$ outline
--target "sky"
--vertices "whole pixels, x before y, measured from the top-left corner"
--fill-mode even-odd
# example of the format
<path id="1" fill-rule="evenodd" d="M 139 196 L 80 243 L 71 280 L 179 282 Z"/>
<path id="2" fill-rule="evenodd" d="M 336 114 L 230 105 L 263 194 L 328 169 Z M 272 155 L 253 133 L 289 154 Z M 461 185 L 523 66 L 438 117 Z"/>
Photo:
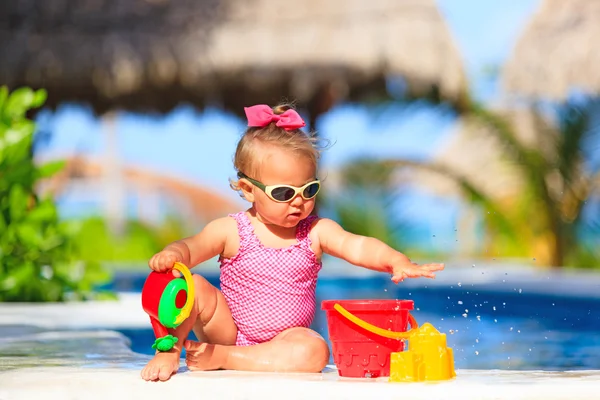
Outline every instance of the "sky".
<path id="1" fill-rule="evenodd" d="M 228 178 L 233 176 L 232 157 L 237 140 L 244 129 L 244 121 L 215 109 L 208 109 L 201 113 L 184 106 L 167 115 L 159 117 L 126 113 L 118 113 L 116 127 L 119 139 L 119 154 L 125 164 L 134 165 L 191 180 L 233 197 L 238 196 L 228 188 Z M 327 113 L 318 123 L 319 132 L 335 144 L 325 152 L 322 167 L 335 168 L 358 156 L 387 157 L 391 156 L 424 159 L 432 157 L 451 138 L 454 121 L 451 117 L 434 109 L 421 108 L 417 111 L 405 112 L 398 106 L 389 106 L 379 113 L 372 113 L 363 106 L 342 104 Z M 490 77 L 485 71 L 503 64 L 522 30 L 538 4 L 538 0 L 438 0 L 439 7 L 461 52 L 473 93 L 482 100 L 492 101 L 498 97 L 497 80 Z M 51 142 L 41 150 L 43 156 L 52 158 L 76 154 L 99 158 L 103 153 L 102 127 L 89 111 L 79 106 L 63 105 L 54 113 L 41 114 L 40 126 L 53 132 Z M 456 222 L 457 203 L 414 193 L 412 201 L 405 199 L 399 205 L 416 219 L 429 218 L 433 231 L 446 230 Z M 66 211 L 77 202 L 73 198 L 61 204 Z"/>

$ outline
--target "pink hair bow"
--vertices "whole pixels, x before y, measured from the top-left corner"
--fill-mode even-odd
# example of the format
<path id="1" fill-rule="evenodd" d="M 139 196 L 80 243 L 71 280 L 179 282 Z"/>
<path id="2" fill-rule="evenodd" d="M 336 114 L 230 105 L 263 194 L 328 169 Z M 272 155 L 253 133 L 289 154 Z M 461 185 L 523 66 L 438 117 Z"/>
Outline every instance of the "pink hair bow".
<path id="1" fill-rule="evenodd" d="M 288 131 L 300 128 L 305 126 L 305 122 L 295 110 L 289 109 L 281 114 L 275 114 L 269 105 L 255 105 L 253 106 L 244 108 L 249 127 L 262 127 L 266 126 L 272 122 L 276 122 L 276 126 L 280 127 Z"/>

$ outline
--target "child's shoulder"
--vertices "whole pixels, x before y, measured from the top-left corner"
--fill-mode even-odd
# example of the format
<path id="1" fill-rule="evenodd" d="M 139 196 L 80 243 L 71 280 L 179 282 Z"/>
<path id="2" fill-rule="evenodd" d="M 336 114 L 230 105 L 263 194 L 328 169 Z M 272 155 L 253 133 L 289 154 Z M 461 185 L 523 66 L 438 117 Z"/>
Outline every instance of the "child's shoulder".
<path id="1" fill-rule="evenodd" d="M 341 226 L 336 222 L 328 218 L 318 217 L 311 221 L 311 233 L 324 233 L 332 231 L 341 230 Z"/>
<path id="2" fill-rule="evenodd" d="M 237 223 L 235 219 L 230 216 L 225 216 L 213 220 L 206 225 L 205 229 L 210 231 L 217 232 L 229 233 L 233 230 L 237 231 Z"/>

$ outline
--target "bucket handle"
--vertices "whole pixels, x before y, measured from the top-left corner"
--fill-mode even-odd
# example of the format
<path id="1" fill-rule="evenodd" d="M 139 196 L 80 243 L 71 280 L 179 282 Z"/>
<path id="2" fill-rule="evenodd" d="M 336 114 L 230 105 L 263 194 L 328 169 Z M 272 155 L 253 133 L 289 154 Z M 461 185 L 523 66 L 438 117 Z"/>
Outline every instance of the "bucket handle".
<path id="1" fill-rule="evenodd" d="M 409 312 L 408 319 L 411 329 L 406 332 L 399 332 L 387 330 L 381 328 L 371 324 L 359 318 L 345 309 L 340 304 L 336 303 L 333 308 L 346 318 L 362 328 L 370 332 L 386 338 L 401 340 L 409 339 L 413 332 L 418 329 L 418 325 L 414 317 Z"/>

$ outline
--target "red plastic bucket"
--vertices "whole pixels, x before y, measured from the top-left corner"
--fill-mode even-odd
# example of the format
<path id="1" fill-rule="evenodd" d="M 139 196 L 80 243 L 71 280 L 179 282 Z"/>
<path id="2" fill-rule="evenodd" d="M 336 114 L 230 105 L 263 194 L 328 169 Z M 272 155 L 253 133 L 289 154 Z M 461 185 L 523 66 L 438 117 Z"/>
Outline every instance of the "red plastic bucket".
<path id="1" fill-rule="evenodd" d="M 338 369 L 339 375 L 345 377 L 370 377 L 389 376 L 390 370 L 390 353 L 404 351 L 404 344 L 402 340 L 387 338 L 367 330 L 353 322 L 336 310 L 334 306 L 338 304 L 356 317 L 370 324 L 385 330 L 400 332 L 406 332 L 409 320 L 414 321 L 408 312 L 414 309 L 414 302 L 410 300 L 328 300 L 322 302 L 321 308 L 326 312 L 329 333 L 334 361 Z"/>

